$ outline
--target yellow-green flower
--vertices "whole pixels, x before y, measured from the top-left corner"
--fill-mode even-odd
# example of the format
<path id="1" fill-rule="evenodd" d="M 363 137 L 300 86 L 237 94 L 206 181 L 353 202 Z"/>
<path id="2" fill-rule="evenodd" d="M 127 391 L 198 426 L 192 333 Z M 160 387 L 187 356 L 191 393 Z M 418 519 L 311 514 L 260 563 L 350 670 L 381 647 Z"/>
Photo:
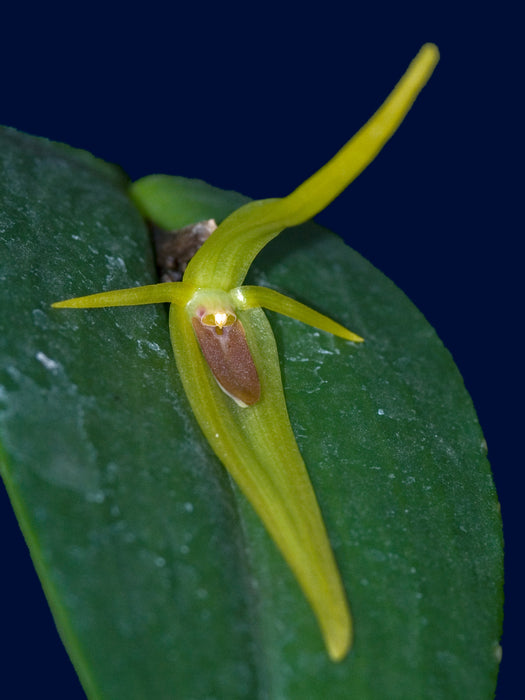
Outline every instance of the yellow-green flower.
<path id="1" fill-rule="evenodd" d="M 101 293 L 53 304 L 58 308 L 84 308 L 170 302 L 170 332 L 176 362 L 190 405 L 208 442 L 251 503 L 293 571 L 318 620 L 329 655 L 335 662 L 344 658 L 352 643 L 352 624 L 346 595 L 309 477 L 290 426 L 283 391 L 275 340 L 263 308 L 278 312 L 357 344 L 363 339 L 327 317 L 269 288 L 242 286 L 249 267 L 260 250 L 282 230 L 308 220 L 325 208 L 372 160 L 399 125 L 435 67 L 439 57 L 436 47 L 428 44 L 423 47 L 387 100 L 361 130 L 322 168 L 285 198 L 249 202 L 228 216 L 189 262 L 182 281 Z"/>

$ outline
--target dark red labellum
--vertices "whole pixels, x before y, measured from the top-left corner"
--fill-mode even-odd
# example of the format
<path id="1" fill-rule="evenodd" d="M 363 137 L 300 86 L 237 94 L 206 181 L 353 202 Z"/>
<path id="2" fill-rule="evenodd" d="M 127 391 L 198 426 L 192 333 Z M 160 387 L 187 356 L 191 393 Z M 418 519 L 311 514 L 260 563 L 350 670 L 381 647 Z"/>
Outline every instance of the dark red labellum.
<path id="1" fill-rule="evenodd" d="M 237 318 L 232 324 L 221 327 L 210 325 L 204 325 L 198 317 L 193 317 L 192 322 L 197 339 L 204 356 L 215 378 L 222 389 L 241 405 L 249 406 L 257 402 L 260 397 L 260 384 L 258 374 L 250 351 L 247 342 L 243 326 Z"/>

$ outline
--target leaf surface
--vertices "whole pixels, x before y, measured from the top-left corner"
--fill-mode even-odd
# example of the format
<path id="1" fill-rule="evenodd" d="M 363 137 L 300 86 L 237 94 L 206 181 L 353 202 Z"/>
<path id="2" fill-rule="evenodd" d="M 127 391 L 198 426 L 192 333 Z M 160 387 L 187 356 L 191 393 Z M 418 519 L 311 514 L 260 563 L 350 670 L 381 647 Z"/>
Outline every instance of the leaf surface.
<path id="1" fill-rule="evenodd" d="M 256 258 L 247 283 L 268 285 L 331 316 L 366 339 L 359 347 L 269 311 L 278 346 L 291 422 L 317 495 L 354 614 L 355 645 L 341 665 L 329 662 L 314 617 L 293 578 L 261 524 L 206 444 L 190 411 L 172 360 L 165 307 L 161 306 L 66 312 L 50 309 L 51 302 L 77 295 L 156 282 L 153 259 L 145 223 L 128 195 L 128 181 L 120 171 L 82 152 L 4 129 L 0 133 L 1 182 L 0 235 L 1 322 L 0 349 L 0 429 L 2 474 L 63 640 L 90 698 L 331 698 L 335 699 L 490 698 L 495 688 L 502 599 L 502 543 L 499 511 L 480 426 L 456 366 L 425 319 L 393 284 L 333 234 L 313 223 L 285 231 Z M 148 178 L 133 186 L 135 201 L 162 225 L 178 227 L 199 219 L 222 218 L 247 199 L 198 182 L 175 177 L 160 195 Z"/>

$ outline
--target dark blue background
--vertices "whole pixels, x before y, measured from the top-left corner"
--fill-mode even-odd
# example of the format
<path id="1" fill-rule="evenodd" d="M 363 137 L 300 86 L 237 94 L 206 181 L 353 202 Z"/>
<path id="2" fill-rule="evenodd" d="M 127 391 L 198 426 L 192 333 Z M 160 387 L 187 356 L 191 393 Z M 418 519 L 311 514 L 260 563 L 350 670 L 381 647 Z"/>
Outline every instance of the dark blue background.
<path id="1" fill-rule="evenodd" d="M 457 361 L 475 405 L 486 437 L 504 517 L 507 555 L 506 618 L 498 699 L 515 697 L 512 685 L 517 676 L 518 586 L 517 578 L 518 504 L 524 458 L 517 438 L 521 427 L 521 308 L 518 316 L 520 252 L 524 225 L 517 226 L 517 117 L 522 80 L 517 71 L 519 41 L 514 35 L 518 20 L 505 3 L 483 9 L 476 3 L 370 4 L 370 10 L 327 0 L 306 8 L 305 3 L 194 4 L 191 9 L 152 2 L 142 7 L 94 4 L 54 10 L 48 5 L 4 11 L 1 56 L 0 123 L 88 150 L 106 160 L 120 164 L 133 179 L 156 172 L 203 178 L 212 184 L 257 198 L 285 195 L 331 157 L 378 107 L 424 42 L 433 41 L 441 48 L 441 63 L 402 127 L 371 167 L 317 219 L 337 233 L 397 283 L 425 314 Z M 11 679 L 17 688 L 16 698 L 36 697 L 47 692 L 58 698 L 84 697 L 60 642 L 4 492 L 0 506 L 4 562 L 0 585 L 2 617 L 1 636 L 8 643 L 2 654 L 1 686 Z M 6 606 L 13 618 L 4 620 Z"/>

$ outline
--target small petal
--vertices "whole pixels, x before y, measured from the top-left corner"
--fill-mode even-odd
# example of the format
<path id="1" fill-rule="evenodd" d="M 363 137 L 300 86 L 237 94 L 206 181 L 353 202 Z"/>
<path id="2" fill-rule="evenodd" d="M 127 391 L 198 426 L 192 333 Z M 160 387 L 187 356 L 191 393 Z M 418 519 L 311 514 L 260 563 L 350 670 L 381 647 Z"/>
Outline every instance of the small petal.
<path id="1" fill-rule="evenodd" d="M 98 293 L 90 295 L 53 303 L 52 308 L 95 308 L 140 305 L 167 302 L 182 306 L 186 304 L 195 290 L 194 286 L 184 282 L 171 282 Z"/>
<path id="2" fill-rule="evenodd" d="M 237 302 L 239 308 L 246 309 L 257 307 L 262 307 L 292 318 L 319 329 L 353 342 L 364 342 L 362 337 L 350 331 L 340 324 L 328 317 L 301 303 L 272 289 L 258 286 L 242 286 L 231 291 L 232 298 Z"/>

